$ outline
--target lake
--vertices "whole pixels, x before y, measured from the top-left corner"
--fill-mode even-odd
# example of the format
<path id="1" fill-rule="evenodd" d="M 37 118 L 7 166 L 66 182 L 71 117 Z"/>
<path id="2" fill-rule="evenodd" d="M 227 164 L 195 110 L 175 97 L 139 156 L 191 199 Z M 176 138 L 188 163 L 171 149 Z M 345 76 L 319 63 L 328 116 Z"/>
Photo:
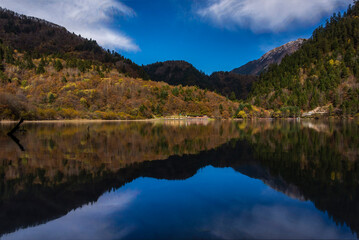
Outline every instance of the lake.
<path id="1" fill-rule="evenodd" d="M 259 121 L 188 121 L 170 120 L 146 122 L 75 122 L 25 123 L 12 139 L 6 134 L 15 124 L 0 124 L 0 239 L 254 239 L 357 239 L 359 230 L 359 124 L 354 121 L 267 120 Z"/>

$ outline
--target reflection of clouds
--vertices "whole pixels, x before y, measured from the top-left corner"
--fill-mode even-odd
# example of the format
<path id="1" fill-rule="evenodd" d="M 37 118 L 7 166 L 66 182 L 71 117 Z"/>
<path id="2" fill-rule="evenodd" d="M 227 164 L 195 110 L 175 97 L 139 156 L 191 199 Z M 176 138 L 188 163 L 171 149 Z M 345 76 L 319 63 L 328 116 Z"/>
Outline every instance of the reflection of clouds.
<path id="1" fill-rule="evenodd" d="M 166 119 L 162 122 L 158 123 L 159 122 L 153 124 L 163 124 L 163 125 L 179 127 L 195 125 L 201 125 L 206 126 L 211 122 L 206 118 L 201 117 L 195 118 L 182 119 L 178 119 L 174 118 L 172 120 L 169 118 L 170 119 Z"/>
<path id="2" fill-rule="evenodd" d="M 305 120 L 301 122 L 301 124 L 304 128 L 305 127 L 312 129 L 320 133 L 332 134 L 330 132 L 330 130 L 328 124 L 322 123 L 324 122 L 320 122 L 306 121 Z"/>
<path id="3" fill-rule="evenodd" d="M 128 225 L 122 226 L 114 223 L 113 215 L 116 214 L 117 217 L 121 218 L 121 212 L 127 209 L 140 193 L 138 192 L 129 190 L 119 193 L 114 192 L 105 194 L 95 203 L 86 205 L 81 208 L 72 211 L 63 217 L 40 226 L 30 228 L 7 235 L 5 235 L 3 239 L 74 239 L 120 239 L 128 235 L 135 227 Z M 116 227 L 112 226 L 116 224 Z"/>
<path id="4" fill-rule="evenodd" d="M 289 207 L 277 205 L 278 206 L 269 206 L 259 205 L 249 209 L 243 210 L 239 215 L 233 216 L 229 216 L 226 214 L 216 217 L 209 228 L 214 236 L 219 238 L 226 239 L 250 238 L 259 239 L 338 239 L 342 239 L 343 235 L 339 232 L 334 224 L 331 226 L 324 222 L 320 215 L 318 214 L 302 208 Z M 353 235 L 347 235 L 346 238 L 353 238 Z"/>
<path id="5" fill-rule="evenodd" d="M 306 200 L 297 186 L 294 186 L 296 185 L 286 183 L 282 178 L 278 178 L 280 179 L 271 179 L 265 180 L 267 179 L 262 180 L 264 184 L 279 192 L 283 193 L 287 196 L 293 199 L 298 199 L 296 200 L 304 201 Z"/>

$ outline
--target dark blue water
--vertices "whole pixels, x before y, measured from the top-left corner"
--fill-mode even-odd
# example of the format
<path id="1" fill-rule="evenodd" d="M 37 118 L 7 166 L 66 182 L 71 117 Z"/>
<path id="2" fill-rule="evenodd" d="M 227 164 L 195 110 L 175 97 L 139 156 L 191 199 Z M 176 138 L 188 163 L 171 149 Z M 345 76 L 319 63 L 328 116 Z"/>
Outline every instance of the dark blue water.
<path id="1" fill-rule="evenodd" d="M 48 239 L 50 235 L 52 239 L 189 239 L 198 238 L 231 239 L 250 238 L 271 239 L 305 238 L 326 239 L 351 239 L 356 237 L 347 226 L 337 226 L 325 213 L 318 211 L 310 201 L 302 201 L 288 196 L 272 189 L 259 180 L 252 179 L 229 168 L 223 168 L 206 167 L 191 178 L 183 181 L 158 180 L 150 178 L 140 178 L 117 190 L 102 195 L 97 202 L 89 204 L 72 211 L 65 216 L 42 225 L 25 229 L 3 237 L 3 239 Z"/>
<path id="2" fill-rule="evenodd" d="M 356 188 L 343 193 L 334 187 L 337 184 L 344 184 L 349 178 L 342 177 L 339 182 L 324 180 L 326 189 L 319 185 L 318 195 L 307 182 L 308 177 L 313 185 L 321 183 L 320 177 L 316 178 L 306 175 L 309 169 L 312 174 L 313 167 L 296 171 L 303 175 L 303 179 L 293 179 L 285 174 L 277 161 L 286 158 L 281 154 L 303 154 L 317 160 L 317 155 L 326 154 L 311 148 L 308 155 L 293 149 L 287 152 L 282 145 L 280 152 L 267 150 L 261 147 L 266 156 L 262 156 L 253 144 L 246 141 L 232 142 L 194 154 L 170 157 L 168 159 L 132 166 L 114 176 L 99 177 L 101 183 L 94 182 L 89 185 L 83 180 L 77 180 L 64 188 L 53 190 L 33 189 L 29 192 L 39 196 L 36 201 L 46 198 L 52 207 L 44 206 L 50 215 L 42 220 L 28 224 L 17 225 L 18 229 L 2 236 L 2 239 L 179 239 L 356 239 L 355 227 L 358 222 L 348 217 L 350 209 L 345 206 L 346 200 L 333 199 L 332 192 L 338 191 L 337 195 L 343 195 L 350 199 L 357 190 L 357 183 L 350 185 Z M 51 197 L 51 193 L 71 202 L 67 194 L 74 194 L 72 202 L 80 202 L 63 214 L 55 215 L 57 208 L 65 208 Z M 275 157 L 276 169 L 259 162 L 258 158 L 267 160 L 268 154 Z M 81 196 L 87 196 L 88 202 L 81 204 L 78 196 L 73 193 L 79 190 Z M 109 189 L 98 195 L 94 185 L 101 185 L 101 189 Z M 283 169 L 288 172 L 293 171 L 293 165 L 283 162 L 288 166 Z M 317 135 L 313 133 L 313 137 L 325 140 L 321 134 Z M 29 206 L 36 206 L 35 200 L 31 198 Z M 335 204 L 343 204 L 336 213 Z M 334 176 L 339 178 L 343 172 L 337 171 Z M 333 178 L 333 170 L 328 172 L 329 179 Z M 119 176 L 128 176 L 125 181 L 119 180 Z M 355 200 L 347 206 L 358 206 Z M 351 207 L 354 214 L 359 210 Z M 327 162 L 327 171 L 332 167 Z M 347 225 L 346 221 L 350 222 L 352 229 Z M 280 134 L 277 132 L 268 139 Z M 78 182 L 85 184 L 77 187 Z M 21 201 L 14 196 L 15 201 Z M 355 166 L 351 163 L 351 169 Z M 346 169 L 344 173 L 349 174 Z M 319 157 L 323 161 L 328 161 Z"/>

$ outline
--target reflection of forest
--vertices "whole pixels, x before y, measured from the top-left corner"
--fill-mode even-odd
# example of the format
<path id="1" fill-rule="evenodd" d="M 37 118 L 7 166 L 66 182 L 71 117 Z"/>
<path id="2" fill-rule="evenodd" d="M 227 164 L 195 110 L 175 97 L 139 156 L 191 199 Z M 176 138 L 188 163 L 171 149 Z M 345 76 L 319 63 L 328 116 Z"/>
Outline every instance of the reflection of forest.
<path id="1" fill-rule="evenodd" d="M 352 122 L 294 122 L 282 121 L 267 125 L 267 130 L 254 133 L 250 128 L 245 128 L 241 134 L 241 138 L 247 140 L 251 144 L 254 154 L 254 158 L 263 168 L 268 169 L 271 177 L 277 179 L 282 179 L 299 189 L 304 199 L 312 201 L 318 209 L 325 211 L 339 224 L 347 223 L 357 234 L 359 230 L 359 221 L 357 217 L 359 213 L 359 124 Z"/>
<path id="2" fill-rule="evenodd" d="M 359 211 L 359 126 L 352 122 L 298 122 L 294 121 L 216 122 L 211 121 L 204 124 L 185 124 L 175 121 L 164 123 L 125 123 L 49 125 L 41 124 L 26 125 L 27 133 L 18 136 L 27 151 L 23 152 L 3 134 L 0 135 L 0 147 L 5 150 L 0 156 L 1 164 L 1 190 L 0 221 L 6 223 L 1 226 L 0 233 L 13 231 L 17 228 L 40 223 L 62 216 L 71 210 L 96 199 L 106 191 L 118 187 L 139 177 L 151 177 L 167 179 L 185 179 L 192 176 L 201 168 L 208 165 L 219 167 L 230 167 L 250 177 L 260 179 L 269 186 L 292 197 L 313 201 L 317 208 L 327 212 L 338 223 L 347 223 L 354 231 L 359 232 L 359 223 L 357 219 Z"/>
<path id="3" fill-rule="evenodd" d="M 45 179 L 50 181 L 63 182 L 69 177 L 78 175 L 82 171 L 93 174 L 104 170 L 115 172 L 127 165 L 144 161 L 166 159 L 172 155 L 194 154 L 204 150 L 215 148 L 234 138 L 239 136 L 232 123 L 228 122 L 211 122 L 206 125 L 190 121 L 165 121 L 150 123 L 138 122 L 95 124 L 32 124 L 26 125 L 27 131 L 26 135 L 19 135 L 20 141 L 27 151 L 23 152 L 4 134 L 0 136 L 0 143 L 3 149 L 1 156 L 1 169 L 5 180 L 17 179 L 25 175 L 31 174 L 35 175 L 34 183 L 39 183 Z M 36 177 L 41 172 L 42 176 Z"/>

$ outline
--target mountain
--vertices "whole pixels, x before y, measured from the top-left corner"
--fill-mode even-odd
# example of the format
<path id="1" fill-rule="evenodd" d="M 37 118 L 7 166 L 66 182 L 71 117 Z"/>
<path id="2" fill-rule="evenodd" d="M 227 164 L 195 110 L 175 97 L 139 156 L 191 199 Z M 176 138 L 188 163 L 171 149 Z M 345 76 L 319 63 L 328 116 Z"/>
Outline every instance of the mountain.
<path id="1" fill-rule="evenodd" d="M 210 75 L 208 80 L 209 84 L 208 89 L 219 93 L 227 97 L 232 100 L 237 99 L 246 99 L 251 90 L 253 83 L 257 80 L 257 76 L 253 76 L 241 75 L 236 73 L 230 72 L 226 72 L 220 71 L 222 72 L 215 72 Z"/>
<path id="2" fill-rule="evenodd" d="M 143 68 L 117 53 L 104 50 L 95 41 L 86 39 L 69 32 L 64 28 L 40 19 L 20 15 L 5 9 L 0 9 L 0 119 L 17 119 L 22 117 L 27 120 L 68 119 L 80 118 L 87 119 L 139 119 L 177 115 L 201 116 L 205 115 L 217 118 L 230 118 L 239 105 L 218 94 L 193 87 L 174 87 L 162 82 L 155 82 L 145 81 L 148 77 Z"/>
<path id="3" fill-rule="evenodd" d="M 160 81 L 165 82 L 171 85 L 179 85 L 179 84 L 191 86 L 198 85 L 196 86 L 202 87 L 206 82 L 207 77 L 206 74 L 198 70 L 191 64 L 185 61 L 167 61 L 163 62 L 159 62 L 152 64 L 147 65 L 143 67 L 146 72 L 149 76 L 151 80 L 156 81 Z"/>
<path id="4" fill-rule="evenodd" d="M 231 72 L 215 72 L 209 76 L 195 68 L 192 64 L 184 61 L 168 61 L 164 62 L 159 62 L 144 66 L 144 69 L 149 76 L 151 80 L 165 82 L 171 85 L 196 86 L 202 89 L 206 89 L 217 92 L 233 100 L 236 99 L 245 99 L 248 95 L 252 85 L 256 78 L 255 76 L 244 76 Z"/>
<path id="5" fill-rule="evenodd" d="M 129 77 L 113 68 L 103 68 L 101 64 L 91 63 L 77 59 L 75 63 L 70 63 L 63 59 L 51 55 L 37 59 L 30 58 L 28 53 L 12 51 L 7 47 L 0 44 L 0 58 L 1 65 L 0 76 L 0 119 L 16 119 L 20 118 L 45 120 L 50 119 L 72 119 L 76 118 L 87 119 L 139 119 L 177 115 L 220 117 L 229 118 L 237 108 L 237 104 L 215 93 L 199 89 L 195 87 L 170 86 L 166 83 L 149 81 Z"/>
<path id="6" fill-rule="evenodd" d="M 285 56 L 290 55 L 297 51 L 302 46 L 305 41 L 305 39 L 299 39 L 295 41 L 292 41 L 284 45 L 274 49 L 270 51 L 263 55 L 260 59 L 252 61 L 240 67 L 233 70 L 232 71 L 232 72 L 244 75 L 260 75 L 263 71 L 267 70 L 270 65 L 273 64 L 280 64 L 282 60 Z"/>
<path id="7" fill-rule="evenodd" d="M 115 68 L 122 72 L 134 77 L 140 77 L 144 79 L 148 78 L 141 67 L 117 53 L 106 50 L 99 46 L 95 40 L 82 38 L 82 37 L 68 31 L 63 27 L 47 21 L 33 17 L 28 17 L 0 7 L 0 39 L 5 45 L 10 47 L 19 51 L 24 51 L 36 58 L 39 58 L 43 55 L 48 55 L 52 54 L 65 59 L 71 58 L 84 59 L 93 61 L 97 61 Z"/>
<path id="8" fill-rule="evenodd" d="M 280 65 L 271 65 L 267 71 L 263 73 L 258 81 L 254 83 L 249 99 L 250 103 L 269 109 L 276 109 L 285 111 L 294 106 L 306 111 L 326 106 L 330 115 L 334 114 L 343 115 L 355 115 L 359 110 L 359 2 L 355 2 L 354 6 L 349 6 L 348 10 L 342 14 L 341 13 L 335 14 L 327 21 L 325 25 L 317 28 L 310 39 L 305 42 L 299 50 L 291 55 L 284 58 Z"/>

